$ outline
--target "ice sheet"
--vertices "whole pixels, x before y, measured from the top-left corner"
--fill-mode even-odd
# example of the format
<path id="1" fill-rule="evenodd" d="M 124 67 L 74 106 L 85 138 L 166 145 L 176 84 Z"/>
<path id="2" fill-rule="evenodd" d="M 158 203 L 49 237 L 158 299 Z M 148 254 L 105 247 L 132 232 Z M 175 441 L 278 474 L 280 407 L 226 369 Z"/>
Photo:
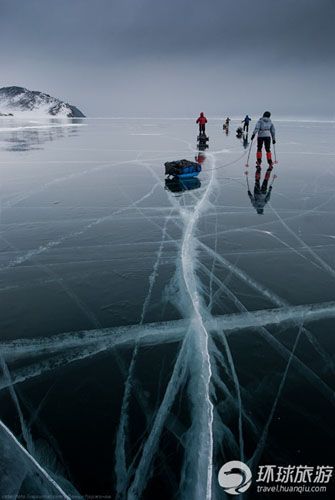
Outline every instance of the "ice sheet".
<path id="1" fill-rule="evenodd" d="M 66 124 L 14 122 L 0 121 L 1 170 L 2 174 L 0 287 L 2 310 L 1 366 L 0 461 L 7 473 L 0 483 L 0 494 L 59 494 L 65 498 L 103 493 L 117 499 L 154 498 L 163 489 L 163 498 L 208 499 L 223 498 L 216 476 L 225 460 L 240 459 L 254 469 L 261 460 L 279 458 L 294 462 L 300 459 L 300 448 L 304 447 L 303 463 L 321 458 L 331 416 L 321 426 L 313 407 L 330 416 L 334 403 L 331 376 L 335 370 L 330 352 L 335 312 L 334 212 L 335 208 L 332 138 L 335 124 L 278 122 L 277 163 L 270 175 L 271 196 L 260 216 L 250 202 L 248 191 L 255 193 L 254 148 L 246 170 L 248 147 L 234 136 L 236 122 L 232 122 L 229 135 L 223 134 L 220 120 L 209 120 L 210 147 L 198 182 L 182 187 L 165 183 L 163 162 L 184 158 L 194 161 L 196 132 L 193 120 L 88 120 Z M 300 399 L 301 390 L 310 392 L 310 402 Z M 298 423 L 302 414 L 307 422 L 301 431 Z M 99 453 L 93 452 L 93 442 L 100 442 Z M 314 435 L 306 447 L 306 433 Z"/>

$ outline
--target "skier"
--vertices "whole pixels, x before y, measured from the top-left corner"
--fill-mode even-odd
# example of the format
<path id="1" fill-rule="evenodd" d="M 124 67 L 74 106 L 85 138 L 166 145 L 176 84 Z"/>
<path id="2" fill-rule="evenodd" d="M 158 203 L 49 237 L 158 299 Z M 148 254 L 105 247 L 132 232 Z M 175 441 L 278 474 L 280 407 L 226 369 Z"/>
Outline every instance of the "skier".
<path id="1" fill-rule="evenodd" d="M 225 121 L 225 124 L 228 129 L 231 120 L 228 116 Z"/>
<path id="2" fill-rule="evenodd" d="M 242 119 L 243 127 L 243 131 L 246 131 L 248 134 L 249 128 L 249 124 L 251 120 L 251 119 L 247 114 L 244 119 L 243 121 Z"/>
<path id="3" fill-rule="evenodd" d="M 262 159 L 262 150 L 263 142 L 265 147 L 267 160 L 269 165 L 272 169 L 272 156 L 270 147 L 271 145 L 271 136 L 273 144 L 277 143 L 276 142 L 275 137 L 275 129 L 273 124 L 270 118 L 271 114 L 269 111 L 265 111 L 262 116 L 257 122 L 251 138 L 252 141 L 257 133 L 258 134 L 257 141 L 256 166 L 260 167 Z"/>
<path id="4" fill-rule="evenodd" d="M 196 123 L 199 124 L 199 133 L 200 135 L 204 134 L 205 136 L 205 124 L 207 123 L 207 119 L 204 114 L 205 113 L 201 112 L 199 117 L 197 118 Z"/>

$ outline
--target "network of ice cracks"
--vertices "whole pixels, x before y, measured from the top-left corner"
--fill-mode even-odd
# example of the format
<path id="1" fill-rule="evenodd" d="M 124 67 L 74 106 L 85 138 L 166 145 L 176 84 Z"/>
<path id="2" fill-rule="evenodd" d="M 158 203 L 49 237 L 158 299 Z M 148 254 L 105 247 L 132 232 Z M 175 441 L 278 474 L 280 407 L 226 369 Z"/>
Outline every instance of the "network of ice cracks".
<path id="1" fill-rule="evenodd" d="M 141 497 L 151 476 L 153 463 L 160 450 L 160 440 L 165 426 L 177 434 L 171 425 L 171 410 L 180 390 L 186 385 L 191 411 L 192 423 L 184 436 L 177 436 L 184 450 L 184 461 L 178 488 L 180 498 L 196 500 L 222 498 L 213 469 L 214 450 L 216 443 L 225 440 L 238 458 L 252 466 L 258 461 L 266 442 L 268 431 L 290 368 L 295 369 L 331 402 L 333 397 L 331 388 L 295 354 L 295 350 L 302 334 L 306 337 L 318 355 L 329 361 L 315 337 L 308 329 L 308 324 L 318 320 L 335 316 L 335 303 L 293 306 L 220 254 L 197 237 L 198 224 L 204 215 L 215 208 L 214 200 L 218 189 L 218 167 L 223 168 L 226 158 L 224 150 L 206 153 L 206 179 L 201 188 L 187 193 L 188 205 L 183 197 L 166 191 L 169 202 L 163 224 L 159 226 L 162 231 L 155 262 L 148 280 L 148 288 L 139 324 L 135 325 L 66 333 L 52 337 L 1 342 L 1 362 L 3 375 L 0 381 L 0 390 L 9 390 L 20 420 L 21 436 L 17 438 L 4 423 L 0 420 L 0 493 L 15 498 L 20 492 L 24 481 L 27 489 L 44 496 L 54 495 L 66 498 L 80 497 L 80 493 L 66 480 L 49 466 L 35 447 L 29 426 L 23 415 L 15 385 L 74 362 L 91 357 L 119 346 L 133 347 L 132 359 L 125 377 L 125 385 L 115 449 L 116 498 L 136 499 Z M 165 392 L 142 444 L 136 467 L 127 461 L 126 439 L 129 423 L 129 402 L 139 347 L 179 342 L 180 347 Z M 257 333 L 286 364 L 273 399 L 272 407 L 262 427 L 245 411 L 243 403 L 243 387 L 239 382 L 229 344 L 229 336 L 247 329 Z M 182 231 L 182 239 L 176 242 L 177 257 L 173 287 L 175 306 L 179 308 L 183 319 L 163 323 L 146 323 L 145 319 L 166 242 L 173 240 L 169 233 L 169 224 L 176 224 Z M 84 228 L 20 255 L 3 268 L 14 267 L 62 244 L 67 238 L 79 236 L 89 229 L 121 213 L 134 209 L 151 224 L 158 224 L 141 205 L 164 182 L 147 161 L 139 156 L 132 161 L 149 170 L 154 179 L 154 185 L 146 194 L 126 207 L 88 223 Z M 273 303 L 273 308 L 249 312 L 227 284 L 219 280 L 214 273 L 214 265 L 219 265 L 255 293 Z M 283 245 L 333 276 L 335 271 L 291 229 L 285 220 L 271 207 L 282 225 L 298 243 L 297 249 L 280 239 Z M 235 408 L 238 416 L 238 438 L 227 425 L 214 404 L 219 398 Z M 271 325 L 295 326 L 296 334 L 293 348 L 289 349 L 268 330 Z M 237 313 L 213 317 L 212 306 L 222 294 L 234 302 Z M 257 445 L 252 456 L 244 456 L 244 432 L 250 432 L 257 436 Z M 81 303 L 79 298 L 64 285 L 64 290 L 94 322 L 94 316 Z M 211 270 L 201 262 L 200 251 L 213 261 Z M 210 282 L 209 289 L 205 289 L 199 274 L 204 274 Z M 20 368 L 9 370 L 12 361 L 25 361 Z M 41 187 L 46 190 L 49 185 L 66 181 L 66 175 Z M 34 193 L 29 192 L 8 203 L 13 205 Z M 244 230 L 261 231 L 255 226 Z M 187 143 L 190 153 L 194 154 L 192 145 Z M 141 401 L 141 393 L 137 386 L 137 396 Z"/>

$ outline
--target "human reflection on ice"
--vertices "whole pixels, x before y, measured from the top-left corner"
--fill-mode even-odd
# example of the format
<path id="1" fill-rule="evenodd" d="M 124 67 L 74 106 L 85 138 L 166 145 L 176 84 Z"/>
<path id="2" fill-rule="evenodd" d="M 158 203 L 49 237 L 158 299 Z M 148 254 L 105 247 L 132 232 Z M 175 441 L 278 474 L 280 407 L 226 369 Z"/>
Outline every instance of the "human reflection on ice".
<path id="1" fill-rule="evenodd" d="M 273 183 L 276 177 L 275 174 L 269 187 L 268 186 L 269 181 L 273 167 L 269 167 L 266 171 L 262 184 L 260 186 L 261 174 L 261 167 L 256 168 L 255 178 L 254 193 L 252 194 L 250 190 L 248 179 L 248 175 L 246 171 L 246 174 L 248 186 L 248 195 L 250 199 L 251 203 L 256 210 L 257 214 L 262 215 L 264 212 L 264 208 L 270 199 Z"/>
<path id="2" fill-rule="evenodd" d="M 242 127 L 238 127 L 236 131 L 236 138 L 240 140 L 242 142 L 244 149 L 247 149 L 249 145 L 248 137 L 248 133 L 247 132 L 243 132 Z"/>
<path id="3" fill-rule="evenodd" d="M 199 151 L 198 155 L 195 156 L 195 161 L 201 165 L 202 165 L 206 158 L 205 154 Z"/>
<path id="4" fill-rule="evenodd" d="M 186 179 L 180 179 L 176 178 L 168 179 L 165 180 L 165 189 L 171 192 L 176 193 L 197 189 L 201 187 L 201 181 L 196 177 L 192 178 Z"/>
<path id="5" fill-rule="evenodd" d="M 9 151 L 16 151 L 20 152 L 25 151 L 41 149 L 44 143 L 72 136 L 78 135 L 79 126 L 83 123 L 83 120 L 77 119 L 68 119 L 66 122 L 53 119 L 46 122 L 36 122 L 38 123 L 24 122 L 10 132 L 1 138 L 3 142 L 2 149 Z"/>
<path id="6" fill-rule="evenodd" d="M 248 134 L 249 133 L 244 132 L 243 135 L 243 146 L 246 150 L 249 147 Z"/>

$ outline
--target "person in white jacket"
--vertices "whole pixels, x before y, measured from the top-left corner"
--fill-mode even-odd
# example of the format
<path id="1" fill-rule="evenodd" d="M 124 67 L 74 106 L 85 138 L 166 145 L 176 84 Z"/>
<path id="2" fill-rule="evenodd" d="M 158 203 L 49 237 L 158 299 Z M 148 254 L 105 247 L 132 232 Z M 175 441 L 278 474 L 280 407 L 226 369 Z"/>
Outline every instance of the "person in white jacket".
<path id="1" fill-rule="evenodd" d="M 260 167 L 262 160 L 262 151 L 263 143 L 265 147 L 268 164 L 272 167 L 273 161 L 272 163 L 271 144 L 271 137 L 273 145 L 276 143 L 275 136 L 275 128 L 270 118 L 271 114 L 269 111 L 265 111 L 262 117 L 257 122 L 251 137 L 252 141 L 257 133 L 258 134 L 257 141 L 256 166 Z"/>

